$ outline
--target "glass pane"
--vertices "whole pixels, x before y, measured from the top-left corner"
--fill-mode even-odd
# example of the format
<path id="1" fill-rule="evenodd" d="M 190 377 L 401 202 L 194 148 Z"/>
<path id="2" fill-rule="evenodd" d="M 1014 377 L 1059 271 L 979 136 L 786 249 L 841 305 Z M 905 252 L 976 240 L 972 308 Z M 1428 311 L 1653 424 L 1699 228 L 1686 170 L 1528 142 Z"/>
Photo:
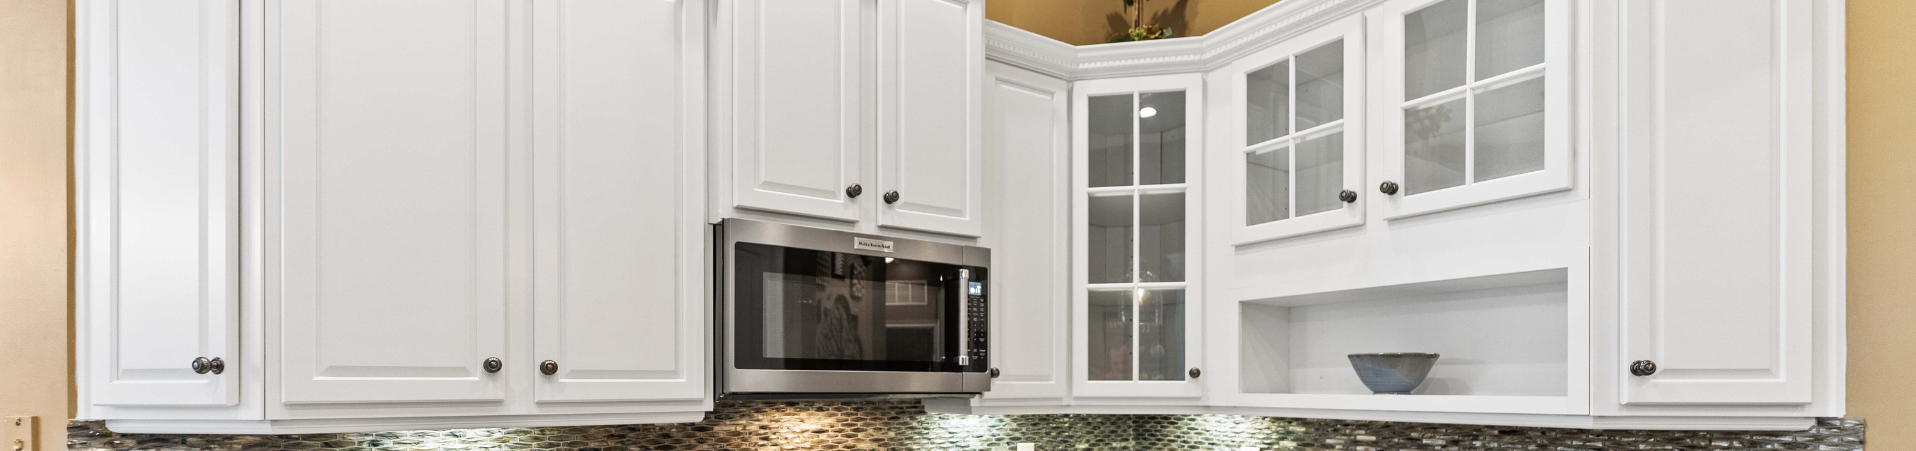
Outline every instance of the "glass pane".
<path id="1" fill-rule="evenodd" d="M 1132 290 L 1090 291 L 1088 297 L 1087 340 L 1088 380 L 1125 381 L 1133 380 L 1132 362 L 1133 358 L 1132 347 L 1133 341 Z"/>
<path id="2" fill-rule="evenodd" d="M 1315 137 L 1298 144 L 1296 148 L 1296 187 L 1297 191 L 1296 208 L 1298 217 L 1342 208 L 1344 203 L 1337 197 L 1343 189 L 1343 164 L 1344 148 L 1342 131 L 1332 134 Z"/>
<path id="3" fill-rule="evenodd" d="M 738 242 L 735 255 L 738 343 L 737 364 L 740 368 L 887 371 L 925 371 L 945 364 L 947 356 L 956 352 L 956 331 L 944 328 L 940 319 L 953 311 L 947 295 L 957 290 L 958 266 L 953 265 Z"/>
<path id="4" fill-rule="evenodd" d="M 1125 186 L 1132 185 L 1133 136 L 1132 93 L 1121 95 L 1095 96 L 1088 99 L 1089 114 L 1087 143 L 1089 152 L 1088 171 L 1088 187 Z"/>
<path id="5" fill-rule="evenodd" d="M 1465 181 L 1465 155 L 1464 140 L 1465 99 L 1460 98 L 1422 108 L 1405 109 L 1405 173 L 1404 190 L 1408 196 L 1462 185 Z"/>
<path id="6" fill-rule="evenodd" d="M 1289 204 L 1290 200 L 1289 185 L 1289 147 L 1278 147 L 1260 151 L 1247 153 L 1246 225 L 1256 225 L 1289 218 Z"/>
<path id="7" fill-rule="evenodd" d="M 1140 282 L 1173 282 L 1184 281 L 1186 225 L 1185 194 L 1180 192 L 1141 195 L 1139 205 L 1139 260 Z"/>
<path id="8" fill-rule="evenodd" d="M 1114 196 L 1095 196 L 1090 198 L 1088 203 L 1089 229 L 1087 233 L 1088 268 L 1086 268 L 1089 283 L 1132 283 L 1131 271 L 1133 231 L 1131 225 L 1133 220 L 1132 209 L 1133 196 L 1128 195 Z"/>
<path id="9" fill-rule="evenodd" d="M 1289 70 L 1288 61 L 1281 61 L 1274 65 L 1246 74 L 1247 103 L 1246 144 L 1256 144 L 1289 134 Z"/>
<path id="10" fill-rule="evenodd" d="M 1476 94 L 1475 135 L 1474 141 L 1476 181 L 1482 181 L 1542 170 L 1544 166 L 1545 89 L 1544 78 L 1540 77 Z"/>
<path id="11" fill-rule="evenodd" d="M 1340 40 L 1304 53 L 1296 57 L 1297 71 L 1296 128 L 1303 130 L 1342 119 L 1344 114 L 1343 42 Z"/>
<path id="12" fill-rule="evenodd" d="M 1466 77 L 1465 70 L 1467 66 L 1466 41 L 1467 0 L 1446 0 L 1405 15 L 1405 100 L 1416 99 L 1462 85 Z"/>
<path id="13" fill-rule="evenodd" d="M 1185 111 L 1185 92 L 1141 93 L 1139 115 L 1141 183 L 1145 185 L 1185 183 L 1185 173 L 1186 118 Z"/>
<path id="14" fill-rule="evenodd" d="M 1545 5 L 1544 0 L 1478 0 L 1477 11 L 1476 62 L 1476 78 L 1481 80 L 1544 62 L 1544 19 Z"/>
<path id="15" fill-rule="evenodd" d="M 1185 308 L 1184 289 L 1166 289 L 1162 290 L 1143 290 L 1138 313 L 1139 380 L 1176 381 L 1185 379 Z"/>

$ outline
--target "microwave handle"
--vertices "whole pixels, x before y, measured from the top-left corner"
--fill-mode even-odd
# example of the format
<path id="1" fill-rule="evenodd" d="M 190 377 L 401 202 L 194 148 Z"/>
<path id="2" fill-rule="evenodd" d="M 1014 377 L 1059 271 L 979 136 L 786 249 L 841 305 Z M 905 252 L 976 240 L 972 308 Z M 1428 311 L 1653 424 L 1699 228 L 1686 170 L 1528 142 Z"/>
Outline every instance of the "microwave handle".
<path id="1" fill-rule="evenodd" d="M 960 317 L 958 323 L 958 349 L 957 364 L 961 367 L 969 365 L 969 350 L 970 334 L 969 327 L 971 313 L 967 301 L 967 293 L 969 288 L 970 274 L 968 269 L 962 268 L 958 271 L 957 299 L 957 306 L 960 310 Z"/>

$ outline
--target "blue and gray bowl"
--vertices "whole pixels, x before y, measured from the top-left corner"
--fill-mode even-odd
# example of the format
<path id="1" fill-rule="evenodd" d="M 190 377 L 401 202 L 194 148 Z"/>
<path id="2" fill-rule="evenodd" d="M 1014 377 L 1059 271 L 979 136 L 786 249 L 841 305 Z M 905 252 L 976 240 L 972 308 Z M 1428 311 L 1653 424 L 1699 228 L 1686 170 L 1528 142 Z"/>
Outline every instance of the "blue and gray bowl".
<path id="1" fill-rule="evenodd" d="M 1408 394 L 1421 385 L 1439 357 L 1437 353 L 1361 353 L 1347 355 L 1361 381 L 1376 394 Z"/>

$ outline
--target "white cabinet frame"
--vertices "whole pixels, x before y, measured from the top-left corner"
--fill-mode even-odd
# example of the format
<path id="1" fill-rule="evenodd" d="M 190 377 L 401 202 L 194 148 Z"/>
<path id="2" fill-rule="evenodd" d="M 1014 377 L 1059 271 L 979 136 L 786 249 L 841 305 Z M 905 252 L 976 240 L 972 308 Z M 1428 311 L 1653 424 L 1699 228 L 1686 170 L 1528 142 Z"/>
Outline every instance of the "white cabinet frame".
<path id="1" fill-rule="evenodd" d="M 1380 36 L 1372 68 L 1385 75 L 1379 80 L 1399 80 L 1374 86 L 1381 94 L 1373 111 L 1380 129 L 1377 147 L 1381 180 L 1400 184 L 1399 192 L 1385 196 L 1385 219 L 1397 219 L 1571 189 L 1573 185 L 1574 120 L 1573 85 L 1574 31 L 1571 0 L 1545 0 L 1545 62 L 1482 80 L 1476 80 L 1475 61 L 1476 0 L 1393 0 L 1371 14 Z M 1462 185 L 1415 194 L 1408 194 L 1404 141 L 1406 108 L 1427 106 L 1462 98 L 1472 103 L 1478 93 L 1541 77 L 1545 78 L 1544 168 L 1537 171 L 1482 181 L 1475 180 L 1474 120 L 1467 114 L 1464 120 L 1465 181 Z M 1406 99 L 1402 75 L 1405 68 L 1405 15 L 1442 1 L 1468 1 L 1470 6 L 1468 17 L 1471 39 L 1466 42 L 1466 50 L 1472 55 L 1463 85 L 1415 99 Z M 1474 112 L 1474 106 L 1466 106 L 1467 111 Z"/>
<path id="2" fill-rule="evenodd" d="M 1215 119 L 1225 123 L 1215 128 L 1222 131 L 1219 155 L 1234 167 L 1228 196 L 1236 198 L 1232 213 L 1218 216 L 1234 219 L 1235 243 L 1240 245 L 1291 237 L 1364 224 L 1370 190 L 1366 189 L 1365 145 L 1367 136 L 1365 103 L 1369 79 L 1366 70 L 1366 45 L 1364 21 L 1361 16 L 1354 16 L 1319 28 L 1236 61 L 1223 70 L 1232 84 L 1230 92 L 1240 104 L 1248 93 L 1247 74 L 1281 62 L 1289 62 L 1290 133 L 1262 143 L 1247 143 L 1248 112 L 1243 108 L 1223 108 L 1224 116 Z M 1293 174 L 1289 177 L 1290 211 L 1296 213 L 1296 143 L 1341 131 L 1343 139 L 1343 187 L 1358 194 L 1356 201 L 1343 203 L 1341 208 L 1253 225 L 1247 225 L 1249 188 L 1247 155 L 1251 152 L 1287 146 Z M 1297 130 L 1295 124 L 1296 56 L 1338 41 L 1343 45 L 1344 114 L 1342 119 L 1305 130 Z"/>
<path id="3" fill-rule="evenodd" d="M 1185 289 L 1185 367 L 1202 368 L 1203 270 L 1203 162 L 1204 98 L 1202 75 L 1184 74 L 1075 82 L 1072 92 L 1073 122 L 1072 146 L 1073 166 L 1072 210 L 1073 276 L 1072 288 L 1074 396 L 1093 398 L 1196 398 L 1202 395 L 1202 379 L 1187 377 L 1174 381 L 1089 381 L 1088 334 L 1089 290 Z M 1126 193 L 1133 196 L 1152 193 L 1181 192 L 1186 195 L 1185 282 L 1139 282 L 1134 270 L 1131 284 L 1088 284 L 1088 236 L 1089 216 L 1087 199 L 1094 191 L 1101 194 Z M 1137 182 L 1141 167 L 1136 161 L 1139 141 L 1136 114 L 1132 118 L 1132 185 L 1089 189 L 1088 102 L 1090 97 L 1117 94 L 1137 94 L 1184 91 L 1186 106 L 1185 183 L 1139 186 Z M 1138 209 L 1134 198 L 1132 210 L 1133 245 L 1133 265 L 1137 264 Z M 1132 349 L 1137 349 L 1137 320 L 1133 317 Z M 1134 350 L 1132 367 L 1134 378 L 1139 367 Z"/>

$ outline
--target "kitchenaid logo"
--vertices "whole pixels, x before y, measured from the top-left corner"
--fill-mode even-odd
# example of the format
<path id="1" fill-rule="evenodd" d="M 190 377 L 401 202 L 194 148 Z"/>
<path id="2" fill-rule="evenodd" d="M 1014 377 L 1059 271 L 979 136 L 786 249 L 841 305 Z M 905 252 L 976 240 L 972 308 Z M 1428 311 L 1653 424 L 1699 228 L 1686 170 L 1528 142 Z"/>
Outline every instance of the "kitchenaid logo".
<path id="1" fill-rule="evenodd" d="M 854 237 L 854 249 L 884 252 L 888 253 L 893 252 L 893 242 L 860 237 Z"/>

